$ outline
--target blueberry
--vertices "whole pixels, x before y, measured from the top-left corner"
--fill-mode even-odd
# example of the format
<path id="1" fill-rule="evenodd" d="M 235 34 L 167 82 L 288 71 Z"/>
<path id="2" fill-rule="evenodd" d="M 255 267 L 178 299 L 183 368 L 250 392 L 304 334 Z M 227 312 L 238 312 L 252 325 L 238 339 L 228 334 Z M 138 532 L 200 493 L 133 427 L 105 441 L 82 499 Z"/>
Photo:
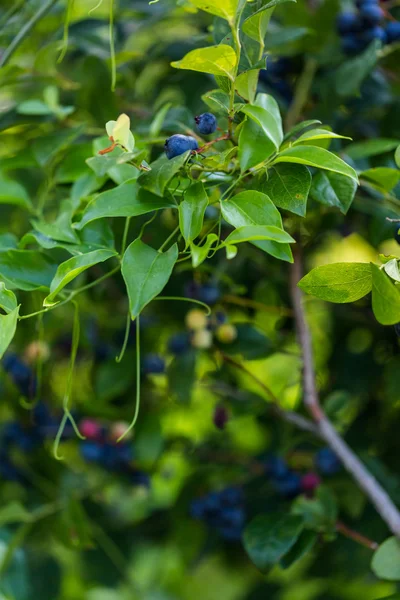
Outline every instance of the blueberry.
<path id="1" fill-rule="evenodd" d="M 216 303 L 220 298 L 220 291 L 217 286 L 208 283 L 202 285 L 198 288 L 197 295 L 197 299 L 207 304 L 212 305 Z"/>
<path id="2" fill-rule="evenodd" d="M 266 474 L 274 478 L 285 478 L 290 471 L 288 466 L 286 462 L 280 457 L 276 456 L 272 456 L 267 460 L 266 465 Z"/>
<path id="3" fill-rule="evenodd" d="M 80 445 L 80 451 L 82 456 L 86 461 L 91 462 L 101 462 L 104 457 L 104 449 L 102 445 L 94 441 L 83 441 Z"/>
<path id="4" fill-rule="evenodd" d="M 396 224 L 394 235 L 394 239 L 400 244 L 400 224 Z"/>
<path id="5" fill-rule="evenodd" d="M 140 471 L 133 471 L 129 474 L 129 478 L 132 484 L 136 486 L 142 486 L 148 488 L 150 487 L 150 478 L 148 474 Z"/>
<path id="6" fill-rule="evenodd" d="M 244 510 L 240 507 L 229 507 L 222 510 L 221 514 L 223 526 L 230 526 L 236 529 L 238 528 L 241 529 L 244 523 Z"/>
<path id="7" fill-rule="evenodd" d="M 289 471 L 285 477 L 277 478 L 273 478 L 273 484 L 275 488 L 278 493 L 286 498 L 292 498 L 301 493 L 302 489 L 301 484 L 301 478 L 296 472 Z"/>
<path id="8" fill-rule="evenodd" d="M 0 455 L 0 478 L 9 481 L 16 481 L 20 480 L 20 474 L 17 469 L 12 463 L 6 455 Z"/>
<path id="9" fill-rule="evenodd" d="M 223 506 L 235 506 L 243 502 L 243 493 L 241 489 L 237 487 L 228 487 L 220 492 L 220 499 Z"/>
<path id="10" fill-rule="evenodd" d="M 160 356 L 156 354 L 148 354 L 143 357 L 142 366 L 144 373 L 149 374 L 159 374 L 165 372 L 165 363 L 164 359 Z"/>
<path id="11" fill-rule="evenodd" d="M 16 354 L 8 354 L 3 358 L 2 365 L 5 371 L 7 372 L 22 395 L 29 397 L 33 397 L 36 390 L 36 382 L 32 371 Z"/>
<path id="12" fill-rule="evenodd" d="M 217 125 L 217 118 L 211 113 L 207 112 L 195 117 L 195 121 L 197 125 L 198 131 L 203 135 L 207 135 L 211 134 L 216 131 Z"/>
<path id="13" fill-rule="evenodd" d="M 375 39 L 379 40 L 383 43 L 385 43 L 387 39 L 387 35 L 385 29 L 379 26 L 375 26 L 373 27 L 368 29 L 363 32 L 360 37 L 365 43 L 369 43 L 373 41 Z"/>
<path id="14" fill-rule="evenodd" d="M 184 353 L 190 346 L 189 336 L 186 332 L 183 332 L 172 335 L 169 339 L 168 342 L 168 351 L 173 354 L 178 355 Z"/>
<path id="15" fill-rule="evenodd" d="M 315 462 L 316 466 L 323 474 L 328 475 L 333 475 L 337 473 L 341 468 L 341 464 L 337 457 L 331 449 L 326 446 L 318 451 L 315 457 Z"/>
<path id="16" fill-rule="evenodd" d="M 361 51 L 365 48 L 365 42 L 359 38 L 352 35 L 346 35 L 342 37 L 342 47 L 343 51 L 347 54 L 353 54 L 357 53 Z"/>
<path id="17" fill-rule="evenodd" d="M 360 8 L 360 15 L 366 24 L 371 25 L 377 25 L 383 20 L 384 14 L 380 6 L 374 3 L 369 2 L 363 4 Z"/>
<path id="18" fill-rule="evenodd" d="M 386 31 L 387 39 L 388 43 L 392 43 L 395 42 L 400 41 L 400 21 L 395 21 L 397 22 L 389 22 L 386 26 Z"/>
<path id="19" fill-rule="evenodd" d="M 349 33 L 355 33 L 358 29 L 359 21 L 358 17 L 355 13 L 351 12 L 343 12 L 338 15 L 337 22 L 337 28 L 338 32 L 342 35 Z"/>
<path id="20" fill-rule="evenodd" d="M 203 519 L 205 515 L 205 504 L 203 498 L 199 498 L 192 501 L 190 507 L 190 513 L 193 518 L 199 519 Z"/>
<path id="21" fill-rule="evenodd" d="M 400 338 L 400 323 L 398 323 L 394 325 L 394 327 L 396 335 Z"/>
<path id="22" fill-rule="evenodd" d="M 229 415 L 227 410 L 225 406 L 221 405 L 219 405 L 215 407 L 213 418 L 213 422 L 215 426 L 216 427 L 221 430 L 225 429 L 226 423 L 227 423 L 229 419 Z"/>
<path id="23" fill-rule="evenodd" d="M 164 148 L 167 158 L 171 159 L 184 153 L 189 150 L 198 150 L 198 145 L 197 140 L 193 137 L 180 134 L 175 134 L 167 139 L 165 143 Z"/>

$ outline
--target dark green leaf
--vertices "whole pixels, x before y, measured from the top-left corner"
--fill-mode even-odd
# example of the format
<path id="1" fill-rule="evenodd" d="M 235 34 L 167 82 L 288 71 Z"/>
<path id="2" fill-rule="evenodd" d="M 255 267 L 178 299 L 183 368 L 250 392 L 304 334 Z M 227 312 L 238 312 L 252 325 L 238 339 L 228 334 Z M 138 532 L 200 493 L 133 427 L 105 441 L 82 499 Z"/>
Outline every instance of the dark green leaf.
<path id="1" fill-rule="evenodd" d="M 40 252 L 27 250 L 11 250 L 0 250 L 0 277 L 14 287 L 22 290 L 29 291 L 37 289 L 48 289 L 58 266 L 51 262 Z"/>
<path id="2" fill-rule="evenodd" d="M 375 39 L 364 52 L 349 60 L 342 63 L 335 75 L 335 79 L 334 84 L 338 94 L 343 97 L 350 96 L 358 93 L 361 84 L 374 67 L 378 59 L 378 52 L 381 47 L 381 43 Z"/>
<path id="3" fill-rule="evenodd" d="M 139 238 L 129 245 L 122 259 L 122 274 L 127 288 L 129 299 L 131 316 L 133 320 L 138 316 L 144 307 L 162 291 L 169 279 L 178 256 L 178 246 L 175 244 L 167 251 L 163 253 L 157 251 L 143 243 Z"/>
<path id="4" fill-rule="evenodd" d="M 244 546 L 251 560 L 260 571 L 266 572 L 273 566 L 279 562 L 283 557 L 295 544 L 303 528 L 303 520 L 300 516 L 292 515 L 282 515 L 278 514 L 259 515 L 246 527 L 244 535 Z"/>
<path id="5" fill-rule="evenodd" d="M 334 154 L 325 149 L 314 146 L 297 146 L 282 151 L 274 161 L 276 163 L 285 162 L 289 162 L 307 165 L 314 167 L 339 173 L 353 179 L 358 183 L 358 178 L 355 170 Z"/>
<path id="6" fill-rule="evenodd" d="M 239 138 L 239 161 L 242 172 L 263 162 L 274 152 L 275 147 L 272 141 L 258 125 L 256 122 L 249 118 L 247 118 L 241 128 Z"/>
<path id="7" fill-rule="evenodd" d="M 346 147 L 344 151 L 349 157 L 355 160 L 374 156 L 388 152 L 396 148 L 400 144 L 399 140 L 384 138 L 374 138 L 376 139 L 371 139 L 360 142 L 356 142 Z"/>
<path id="8" fill-rule="evenodd" d="M 303 530 L 294 545 L 289 551 L 281 560 L 281 566 L 285 569 L 290 567 L 308 553 L 314 546 L 318 539 L 317 533 L 309 530 Z"/>
<path id="9" fill-rule="evenodd" d="M 342 213 L 346 215 L 352 203 L 357 189 L 357 183 L 352 179 L 336 173 L 327 171 L 329 172 L 318 172 L 313 178 L 310 193 L 313 199 L 327 206 L 335 207 L 339 208 Z"/>
<path id="10" fill-rule="evenodd" d="M 29 210 L 33 208 L 27 192 L 25 188 L 19 183 L 10 179 L 6 178 L 4 175 L 0 175 L 0 204 L 11 204 L 20 206 Z"/>
<path id="11" fill-rule="evenodd" d="M 338 303 L 342 303 L 353 302 L 361 298 L 370 292 L 372 288 L 372 284 L 371 269 L 369 263 L 334 263 L 317 267 L 300 280 L 298 286 L 305 292 L 313 295 L 323 300 Z"/>
<path id="12" fill-rule="evenodd" d="M 295 501 L 292 507 L 293 513 L 302 517 L 306 526 L 316 531 L 321 532 L 333 533 L 336 529 L 337 511 L 338 511 L 336 501 L 328 487 L 320 486 L 317 491 L 315 498 L 308 498 L 304 496 L 299 496 Z"/>
<path id="13" fill-rule="evenodd" d="M 203 225 L 204 214 L 208 204 L 208 197 L 203 184 L 200 182 L 192 185 L 185 193 L 184 199 L 179 206 L 179 220 L 181 233 L 187 244 L 193 241 L 201 232 Z"/>
<path id="14" fill-rule="evenodd" d="M 163 196 L 166 188 L 168 184 L 186 162 L 190 155 L 190 151 L 185 153 L 170 160 L 167 159 L 165 155 L 159 157 L 155 162 L 151 163 L 151 171 L 144 173 L 139 177 L 138 182 L 142 187 L 159 196 Z"/>
<path id="15" fill-rule="evenodd" d="M 311 176 L 307 167 L 300 165 L 289 165 L 281 164 L 268 171 L 268 178 L 264 180 L 260 190 L 269 196 L 275 205 L 301 216 L 305 216 L 306 210 L 307 200 L 311 184 Z"/>

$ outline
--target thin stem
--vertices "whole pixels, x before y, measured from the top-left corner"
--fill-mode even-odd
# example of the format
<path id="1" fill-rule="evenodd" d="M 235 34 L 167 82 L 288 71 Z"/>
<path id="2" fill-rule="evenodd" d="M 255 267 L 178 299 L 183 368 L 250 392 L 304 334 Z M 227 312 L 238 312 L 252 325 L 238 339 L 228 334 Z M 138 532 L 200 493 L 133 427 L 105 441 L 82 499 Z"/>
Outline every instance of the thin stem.
<path id="1" fill-rule="evenodd" d="M 121 248 L 120 256 L 123 257 L 127 244 L 127 240 L 128 236 L 131 217 L 127 217 L 125 221 L 124 231 L 123 234 Z"/>
<path id="2" fill-rule="evenodd" d="M 58 0 L 49 0 L 43 4 L 33 16 L 19 31 L 10 44 L 4 52 L 0 60 L 0 67 L 3 67 L 9 60 L 13 54 L 30 32 L 45 14 L 56 4 Z"/>
<path id="3" fill-rule="evenodd" d="M 116 86 L 116 62 L 115 53 L 114 30 L 114 0 L 110 0 L 109 26 L 109 37 L 110 47 L 111 69 L 111 90 L 114 91 Z"/>
<path id="4" fill-rule="evenodd" d="M 165 247 L 174 237 L 179 231 L 180 228 L 179 225 L 178 225 L 163 243 L 158 250 L 158 252 L 162 252 Z"/>
<path id="5" fill-rule="evenodd" d="M 347 444 L 340 436 L 324 413 L 320 404 L 318 391 L 316 385 L 316 380 L 313 356 L 311 334 L 306 318 L 303 302 L 303 293 L 297 285 L 302 276 L 302 257 L 300 245 L 296 244 L 294 251 L 295 255 L 295 261 L 291 269 L 290 288 L 294 311 L 299 343 L 302 351 L 304 374 L 304 403 L 314 420 L 319 434 L 342 462 L 344 466 L 365 493 L 393 534 L 400 537 L 400 513 L 388 494 Z"/>
<path id="6" fill-rule="evenodd" d="M 131 318 L 130 311 L 128 308 L 126 325 L 124 339 L 122 347 L 120 353 L 116 358 L 116 363 L 120 363 L 125 353 L 127 346 L 128 343 L 131 326 Z"/>
<path id="7" fill-rule="evenodd" d="M 201 306 L 206 309 L 207 313 L 207 316 L 211 315 L 211 310 L 210 306 L 205 303 L 198 300 L 193 299 L 189 298 L 170 296 L 159 296 L 155 298 L 154 297 L 153 301 L 159 300 L 163 300 L 167 301 L 171 300 L 176 301 L 181 301 L 193 303 Z"/>
<path id="8" fill-rule="evenodd" d="M 318 62 L 313 58 L 307 58 L 304 69 L 297 82 L 295 92 L 294 99 L 287 113 L 285 121 L 285 126 L 287 130 L 293 127 L 301 116 L 305 105 L 309 97 L 310 91 L 318 66 Z"/>
<path id="9" fill-rule="evenodd" d="M 136 393 L 135 412 L 132 420 L 129 426 L 121 436 L 116 440 L 119 442 L 132 430 L 136 423 L 139 415 L 140 407 L 141 374 L 140 346 L 140 314 L 136 318 Z"/>
<path id="10" fill-rule="evenodd" d="M 378 543 L 353 530 L 340 521 L 336 522 L 336 530 L 346 537 L 367 548 L 370 550 L 375 551 L 379 547 Z"/>
<path id="11" fill-rule="evenodd" d="M 63 46 L 57 62 L 61 63 L 65 56 L 68 48 L 69 36 L 69 24 L 70 24 L 74 0 L 67 0 L 67 10 L 65 19 L 64 23 L 63 42 Z"/>
<path id="12" fill-rule="evenodd" d="M 202 147 L 198 149 L 193 151 L 194 154 L 201 154 L 206 151 L 209 147 L 213 146 L 215 143 L 226 140 L 230 139 L 230 135 L 229 134 L 225 134 L 212 140 L 203 145 Z"/>
<path id="13" fill-rule="evenodd" d="M 231 357 L 222 352 L 219 353 L 224 361 L 245 373 L 248 376 L 264 390 L 270 398 L 272 403 L 271 408 L 274 411 L 275 415 L 305 431 L 318 435 L 318 430 L 312 422 L 298 414 L 293 412 L 283 410 L 279 405 L 279 400 L 268 386 L 250 371 L 246 368 L 244 364 Z"/>

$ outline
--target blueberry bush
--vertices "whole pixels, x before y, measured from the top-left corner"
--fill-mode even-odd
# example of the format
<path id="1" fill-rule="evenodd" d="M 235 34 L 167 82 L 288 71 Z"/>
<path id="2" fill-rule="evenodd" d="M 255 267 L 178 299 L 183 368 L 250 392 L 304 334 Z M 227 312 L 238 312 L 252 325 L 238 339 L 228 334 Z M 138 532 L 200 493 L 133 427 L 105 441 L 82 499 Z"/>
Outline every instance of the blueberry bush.
<path id="1" fill-rule="evenodd" d="M 400 367 L 400 3 L 396 0 L 99 0 L 0 0 L 0 391 L 0 600 L 379 600 L 400 598 L 400 499 L 399 445 Z"/>

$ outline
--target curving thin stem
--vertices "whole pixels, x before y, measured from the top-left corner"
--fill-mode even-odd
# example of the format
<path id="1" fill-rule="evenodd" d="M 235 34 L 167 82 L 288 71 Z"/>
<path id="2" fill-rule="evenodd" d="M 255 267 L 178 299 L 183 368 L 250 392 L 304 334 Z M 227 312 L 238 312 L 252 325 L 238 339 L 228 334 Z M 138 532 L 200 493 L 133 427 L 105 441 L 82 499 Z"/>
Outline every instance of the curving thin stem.
<path id="1" fill-rule="evenodd" d="M 115 359 L 117 363 L 120 363 L 124 356 L 127 346 L 128 343 L 131 326 L 131 318 L 130 311 L 128 308 L 127 317 L 125 331 L 124 339 L 122 347 L 119 355 Z"/>
<path id="2" fill-rule="evenodd" d="M 141 380 L 140 340 L 140 314 L 136 318 L 136 395 L 135 410 L 133 418 L 129 426 L 121 436 L 116 440 L 119 442 L 131 431 L 136 424 L 139 415 L 140 407 Z"/>
<path id="3" fill-rule="evenodd" d="M 207 316 L 211 315 L 211 310 L 210 306 L 203 302 L 198 300 L 189 298 L 172 296 L 159 296 L 155 298 L 154 297 L 153 301 L 158 300 L 163 300 L 170 301 L 168 300 L 179 301 L 188 302 L 196 304 L 201 306 L 206 309 L 207 313 L 206 312 Z"/>

